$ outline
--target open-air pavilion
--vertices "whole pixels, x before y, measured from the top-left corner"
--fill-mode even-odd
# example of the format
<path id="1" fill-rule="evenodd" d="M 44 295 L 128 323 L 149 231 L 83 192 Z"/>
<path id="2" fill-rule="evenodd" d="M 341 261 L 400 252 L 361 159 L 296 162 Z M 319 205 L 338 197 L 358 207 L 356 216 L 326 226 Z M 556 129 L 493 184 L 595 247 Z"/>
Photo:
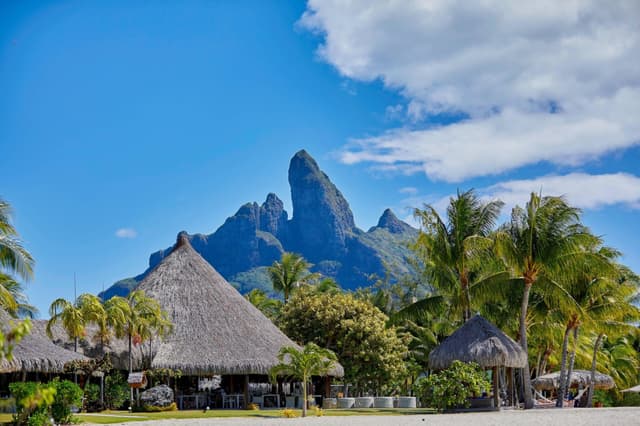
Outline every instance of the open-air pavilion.
<path id="1" fill-rule="evenodd" d="M 499 409 L 500 405 L 500 397 L 499 368 L 506 368 L 507 385 L 510 404 L 515 404 L 513 380 L 512 368 L 524 368 L 527 364 L 527 355 L 519 344 L 481 316 L 477 314 L 460 327 L 429 354 L 429 365 L 431 369 L 436 370 L 446 369 L 456 360 L 464 362 L 475 362 L 483 368 L 492 370 L 493 384 L 493 398 L 494 408 Z"/>

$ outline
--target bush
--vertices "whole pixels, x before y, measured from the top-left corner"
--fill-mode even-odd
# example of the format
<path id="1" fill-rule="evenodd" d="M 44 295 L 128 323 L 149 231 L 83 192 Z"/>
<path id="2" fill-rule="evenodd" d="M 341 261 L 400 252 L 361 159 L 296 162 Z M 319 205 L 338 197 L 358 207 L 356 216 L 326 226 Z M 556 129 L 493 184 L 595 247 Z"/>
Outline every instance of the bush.
<path id="1" fill-rule="evenodd" d="M 141 406 L 137 406 L 133 407 L 133 411 L 136 412 L 158 412 L 175 411 L 177 410 L 177 406 L 175 402 L 174 402 L 169 405 L 164 407 L 147 405 Z"/>
<path id="2" fill-rule="evenodd" d="M 57 377 L 50 383 L 54 388 L 56 390 L 53 402 L 51 406 L 51 410 L 52 416 L 55 422 L 61 424 L 68 424 L 73 422 L 71 407 L 81 408 L 83 393 L 82 389 L 76 384 L 67 380 L 60 381 Z"/>
<path id="3" fill-rule="evenodd" d="M 299 415 L 297 411 L 292 409 L 284 409 L 282 412 L 282 416 L 286 418 L 297 418 Z"/>
<path id="4" fill-rule="evenodd" d="M 104 404 L 100 401 L 100 386 L 96 384 L 90 383 L 85 386 L 84 393 L 84 409 L 88 412 L 97 412 L 105 410 Z"/>
<path id="5" fill-rule="evenodd" d="M 429 406 L 437 409 L 441 411 L 445 409 L 467 407 L 470 405 L 468 398 L 472 396 L 480 395 L 485 389 L 489 389 L 491 385 L 487 379 L 484 371 L 475 363 L 465 363 L 455 360 L 449 368 L 440 372 L 418 380 L 414 386 L 414 390 L 424 406 Z"/>
<path id="6" fill-rule="evenodd" d="M 616 402 L 616 406 L 636 407 L 640 407 L 640 393 L 632 392 L 625 392 L 620 400 Z"/>
<path id="7" fill-rule="evenodd" d="M 130 392 L 129 387 L 123 375 L 118 370 L 109 375 L 105 379 L 105 404 L 108 409 L 120 409 L 128 406 L 124 404 L 128 402 Z"/>
<path id="8" fill-rule="evenodd" d="M 33 382 L 17 382 L 9 384 L 9 388 L 16 401 L 16 413 L 13 417 L 14 423 L 18 425 L 40 426 L 45 424 L 49 424 L 50 408 L 55 398 L 56 390 L 52 384 L 45 385 Z"/>

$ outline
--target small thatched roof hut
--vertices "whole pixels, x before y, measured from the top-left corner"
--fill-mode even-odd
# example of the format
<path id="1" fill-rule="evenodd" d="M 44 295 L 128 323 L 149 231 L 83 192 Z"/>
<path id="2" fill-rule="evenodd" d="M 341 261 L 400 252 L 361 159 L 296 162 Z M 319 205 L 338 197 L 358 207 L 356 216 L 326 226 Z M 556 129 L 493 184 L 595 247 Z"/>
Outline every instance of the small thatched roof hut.
<path id="1" fill-rule="evenodd" d="M 532 380 L 532 386 L 537 390 L 551 390 L 559 388 L 560 376 L 560 371 L 539 376 Z M 591 372 L 586 370 L 573 370 L 571 377 L 571 388 L 585 388 L 590 385 L 591 377 Z M 604 390 L 613 388 L 615 383 L 612 377 L 602 373 L 596 372 L 595 377 L 595 389 L 602 389 Z"/>
<path id="2" fill-rule="evenodd" d="M 157 300 L 168 313 L 174 327 L 173 333 L 160 344 L 152 363 L 152 367 L 178 369 L 187 374 L 257 374 L 266 375 L 272 366 L 278 364 L 277 355 L 281 348 L 287 346 L 297 346 L 234 288 L 206 261 L 192 248 L 186 236 L 181 232 L 171 253 L 143 279 L 138 288 Z M 343 368 L 339 364 L 330 375 L 343 376 Z"/>
<path id="3" fill-rule="evenodd" d="M 11 360 L 3 359 L 0 363 L 0 373 L 18 372 L 63 373 L 65 363 L 76 360 L 89 360 L 81 354 L 70 351 L 55 345 L 45 334 L 43 328 L 34 326 L 31 331 L 31 333 L 27 335 L 14 347 Z M 6 332 L 12 319 L 6 312 L 0 309 L 0 323 L 4 332 Z"/>
<path id="4" fill-rule="evenodd" d="M 482 368 L 499 367 L 524 368 L 527 364 L 527 356 L 520 345 L 480 315 L 476 315 L 457 330 L 429 354 L 429 367 L 436 370 L 448 368 L 455 359 L 464 362 L 477 362 Z"/>

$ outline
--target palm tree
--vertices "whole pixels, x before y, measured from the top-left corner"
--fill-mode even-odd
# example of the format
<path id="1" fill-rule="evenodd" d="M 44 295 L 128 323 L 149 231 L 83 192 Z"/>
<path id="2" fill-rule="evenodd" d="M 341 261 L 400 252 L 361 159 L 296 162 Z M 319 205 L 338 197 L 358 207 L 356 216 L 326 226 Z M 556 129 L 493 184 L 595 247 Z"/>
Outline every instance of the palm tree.
<path id="1" fill-rule="evenodd" d="M 2 308 L 13 317 L 25 317 L 33 319 L 38 313 L 38 309 L 34 306 L 28 303 L 27 297 L 24 292 L 22 285 L 11 277 L 10 275 L 0 272 L 0 307 Z"/>
<path id="2" fill-rule="evenodd" d="M 301 285 L 311 282 L 317 278 L 318 274 L 311 274 L 307 271 L 312 265 L 307 262 L 301 255 L 294 253 L 286 252 L 282 254 L 280 261 L 276 261 L 268 268 L 268 272 L 273 285 L 274 290 L 282 293 L 286 304 L 291 294 Z"/>
<path id="3" fill-rule="evenodd" d="M 576 305 L 571 296 L 557 281 L 558 275 L 574 275 L 580 260 L 581 247 L 592 245 L 592 237 L 580 223 L 580 210 L 568 205 L 562 197 L 545 197 L 532 193 L 524 209 L 517 206 L 512 211 L 510 222 L 496 233 L 496 242 L 497 252 L 512 273 L 512 283 L 519 283 L 524 289 L 521 301 L 519 324 L 520 344 L 528 355 L 527 330 L 527 317 L 530 295 L 533 288 L 541 294 L 549 305 L 559 304 L 565 306 Z M 524 386 L 525 408 L 529 409 L 533 407 L 530 372 L 528 364 L 523 375 Z"/>
<path id="4" fill-rule="evenodd" d="M 266 316 L 273 321 L 278 315 L 282 306 L 282 302 L 279 300 L 273 299 L 267 296 L 267 295 L 262 289 L 255 288 L 245 295 L 245 299 L 247 300 L 262 312 Z"/>
<path id="5" fill-rule="evenodd" d="M 165 311 L 161 307 L 157 300 L 147 296 L 143 290 L 134 290 L 126 297 L 114 296 L 105 303 L 105 310 L 108 324 L 113 327 L 116 336 L 120 338 L 127 337 L 128 341 L 128 357 L 129 373 L 133 373 L 133 344 L 140 344 L 156 335 L 162 338 L 171 331 L 172 326 Z M 131 390 L 131 401 L 133 401 L 133 390 Z"/>
<path id="6" fill-rule="evenodd" d="M 78 303 L 79 298 L 73 303 L 63 298 L 58 298 L 51 303 L 49 311 L 50 318 L 47 324 L 46 331 L 49 338 L 53 338 L 52 328 L 57 322 L 61 322 L 62 326 L 67 333 L 68 337 L 74 341 L 74 352 L 78 350 L 78 340 L 85 335 L 85 329 L 87 322 L 85 313 Z"/>
<path id="7" fill-rule="evenodd" d="M 336 355 L 330 350 L 321 348 L 317 345 L 313 343 L 307 343 L 301 351 L 293 347 L 282 347 L 278 355 L 279 363 L 269 371 L 273 382 L 276 376 L 288 376 L 302 381 L 303 403 L 302 416 L 305 417 L 307 412 L 307 385 L 310 381 L 312 376 L 322 376 L 327 374 L 337 360 Z"/>
<path id="8" fill-rule="evenodd" d="M 34 261 L 28 251 L 23 247 L 16 230 L 11 223 L 11 206 L 5 201 L 0 198 L 0 268 L 6 269 L 11 273 L 15 273 L 26 281 L 32 278 L 33 272 Z"/>
<path id="9" fill-rule="evenodd" d="M 479 297 L 486 292 L 480 290 L 492 285 L 499 284 L 509 277 L 504 268 L 496 270 L 487 266 L 493 266 L 489 251 L 493 244 L 491 236 L 503 204 L 500 200 L 483 203 L 473 190 L 458 192 L 456 198 L 451 198 L 447 210 L 447 223 L 443 220 L 433 206 L 427 205 L 414 211 L 414 216 L 420 221 L 422 230 L 411 248 L 424 266 L 422 273 L 426 282 L 435 290 L 433 295 L 416 302 L 400 311 L 396 317 L 416 318 L 425 310 L 432 309 L 434 305 L 448 303 L 454 315 L 465 321 L 471 317 L 472 303 L 472 292 Z"/>

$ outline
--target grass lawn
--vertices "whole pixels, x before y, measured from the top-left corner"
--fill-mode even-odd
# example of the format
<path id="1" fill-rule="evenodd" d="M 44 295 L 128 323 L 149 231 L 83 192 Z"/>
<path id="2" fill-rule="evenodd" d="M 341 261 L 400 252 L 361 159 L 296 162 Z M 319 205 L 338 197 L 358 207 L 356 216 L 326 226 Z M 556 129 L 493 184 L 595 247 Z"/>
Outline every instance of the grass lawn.
<path id="1" fill-rule="evenodd" d="M 206 412 L 195 410 L 191 410 L 151 413 L 130 413 L 126 411 L 112 411 L 108 410 L 101 413 L 91 414 L 79 414 L 78 416 L 82 422 L 101 424 L 119 423 L 158 419 L 188 419 L 192 418 L 251 417 L 259 418 L 270 417 L 282 417 L 282 410 L 213 410 Z M 345 410 L 341 409 L 323 410 L 325 416 L 379 415 L 433 414 L 435 410 L 427 409 L 374 409 L 351 409 Z M 11 414 L 0 414 L 0 424 L 11 421 Z M 308 410 L 308 416 L 315 416 L 314 410 Z M 300 416 L 302 410 L 297 410 Z"/>

